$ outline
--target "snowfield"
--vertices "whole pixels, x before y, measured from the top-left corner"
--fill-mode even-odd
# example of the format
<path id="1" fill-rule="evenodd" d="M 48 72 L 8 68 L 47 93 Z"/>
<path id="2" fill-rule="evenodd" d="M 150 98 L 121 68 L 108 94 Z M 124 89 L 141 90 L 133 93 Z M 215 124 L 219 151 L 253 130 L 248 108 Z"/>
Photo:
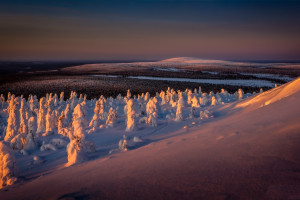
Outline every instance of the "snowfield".
<path id="1" fill-rule="evenodd" d="M 132 98 L 129 90 L 126 97 L 109 98 L 87 99 L 82 95 L 78 96 L 74 92 L 66 101 L 62 92 L 60 96 L 50 94 L 39 100 L 32 95 L 28 100 L 10 94 L 6 100 L 2 95 L 0 99 L 2 134 L 0 145 L 1 172 L 0 199 L 209 199 L 300 199 L 300 193 L 300 131 L 300 78 L 291 82 L 258 94 L 244 94 L 242 89 L 231 95 L 224 89 L 218 93 L 202 93 L 201 89 L 181 91 L 169 90 L 158 93 L 153 98 L 147 93 Z"/>

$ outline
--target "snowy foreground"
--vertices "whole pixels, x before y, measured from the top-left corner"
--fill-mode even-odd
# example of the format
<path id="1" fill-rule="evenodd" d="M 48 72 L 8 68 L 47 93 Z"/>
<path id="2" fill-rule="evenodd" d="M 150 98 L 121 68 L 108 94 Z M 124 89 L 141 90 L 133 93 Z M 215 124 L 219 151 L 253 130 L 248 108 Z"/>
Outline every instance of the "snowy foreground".
<path id="1" fill-rule="evenodd" d="M 87 100 L 82 96 L 78 97 L 74 92 L 66 102 L 62 93 L 61 98 L 50 94 L 39 100 L 32 96 L 27 100 L 10 95 L 7 101 L 1 96 L 1 129 L 3 133 L 0 144 L 0 188 L 0 199 L 150 199 L 294 199 L 300 198 L 300 131 L 300 78 L 294 81 L 260 94 L 245 94 L 240 90 L 234 94 L 230 94 L 223 90 L 219 93 L 204 94 L 201 90 L 177 92 L 170 89 L 151 97 L 147 94 L 132 98 L 129 91 L 126 97 L 119 96 L 115 99 L 101 97 L 97 100 Z"/>

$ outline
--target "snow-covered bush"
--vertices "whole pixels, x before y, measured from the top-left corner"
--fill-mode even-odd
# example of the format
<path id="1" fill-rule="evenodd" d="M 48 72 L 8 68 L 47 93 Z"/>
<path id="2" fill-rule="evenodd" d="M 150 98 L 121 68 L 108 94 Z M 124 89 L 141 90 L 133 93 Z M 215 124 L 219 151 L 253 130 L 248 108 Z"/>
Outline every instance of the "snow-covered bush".
<path id="1" fill-rule="evenodd" d="M 51 144 L 57 148 L 62 148 L 66 147 L 66 143 L 65 140 L 64 140 L 60 138 L 53 138 L 50 142 Z"/>
<path id="2" fill-rule="evenodd" d="M 203 110 L 205 111 L 200 111 L 200 119 L 212 118 L 213 117 L 212 113 L 208 110 Z"/>
<path id="3" fill-rule="evenodd" d="M 51 144 L 46 144 L 43 140 L 43 143 L 41 147 L 40 146 L 40 151 L 50 151 L 48 150 L 56 151 L 57 150 L 55 146 Z"/>
<path id="4" fill-rule="evenodd" d="M 120 140 L 118 146 L 119 144 L 119 149 L 123 151 L 127 151 L 127 146 L 128 148 L 127 141 L 127 136 L 125 135 L 123 135 L 123 139 Z"/>

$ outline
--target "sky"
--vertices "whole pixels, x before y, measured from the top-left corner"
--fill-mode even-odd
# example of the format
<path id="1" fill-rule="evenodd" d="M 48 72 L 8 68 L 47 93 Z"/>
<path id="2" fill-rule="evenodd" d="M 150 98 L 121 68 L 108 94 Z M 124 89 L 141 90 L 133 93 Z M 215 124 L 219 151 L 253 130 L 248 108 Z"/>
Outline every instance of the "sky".
<path id="1" fill-rule="evenodd" d="M 101 60 L 156 60 L 174 57 L 194 57 L 208 59 L 241 60 L 271 60 L 300 61 L 300 1 L 294 0 L 154 0 L 108 0 L 104 1 L 98 0 L 25 0 L 0 0 L 0 60 Z"/>

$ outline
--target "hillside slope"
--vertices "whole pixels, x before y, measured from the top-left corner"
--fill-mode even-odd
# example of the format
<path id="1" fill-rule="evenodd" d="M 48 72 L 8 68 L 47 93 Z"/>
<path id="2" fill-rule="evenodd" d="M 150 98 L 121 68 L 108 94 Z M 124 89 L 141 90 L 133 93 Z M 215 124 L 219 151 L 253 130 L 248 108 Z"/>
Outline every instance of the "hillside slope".
<path id="1" fill-rule="evenodd" d="M 21 183 L 0 192 L 0 199 L 96 199 L 260 199 L 264 198 L 271 199 L 295 199 L 300 198 L 300 105 L 300 78 L 288 84 L 258 95 L 255 97 L 221 107 L 215 112 L 216 118 L 211 121 L 200 125 L 195 129 L 177 130 L 183 134 L 171 138 L 154 142 L 137 149 L 117 154 L 71 167 L 62 169 L 29 182 Z M 272 102 L 263 106 L 252 106 L 268 100 Z"/>

